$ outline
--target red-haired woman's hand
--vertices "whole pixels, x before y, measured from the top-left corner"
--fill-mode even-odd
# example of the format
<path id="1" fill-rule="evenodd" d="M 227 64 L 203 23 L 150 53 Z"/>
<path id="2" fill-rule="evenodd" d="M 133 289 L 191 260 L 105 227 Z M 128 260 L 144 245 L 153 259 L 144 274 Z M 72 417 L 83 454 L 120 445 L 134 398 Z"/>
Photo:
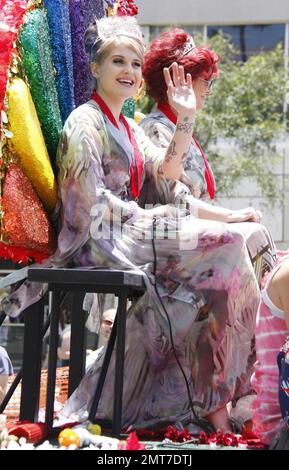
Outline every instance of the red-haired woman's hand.
<path id="1" fill-rule="evenodd" d="M 195 118 L 196 112 L 196 99 L 194 91 L 192 84 L 192 79 L 190 73 L 185 77 L 184 71 L 183 67 L 174 62 L 170 68 L 164 68 L 163 72 L 166 84 L 168 88 L 167 92 L 169 104 L 179 115 L 183 115 L 187 116 L 191 118 Z"/>
<path id="2" fill-rule="evenodd" d="M 230 223 L 233 222 L 243 222 L 247 221 L 260 223 L 262 218 L 262 213 L 258 210 L 256 210 L 252 207 L 248 207 L 246 208 L 232 211 L 228 216 L 226 222 Z"/>

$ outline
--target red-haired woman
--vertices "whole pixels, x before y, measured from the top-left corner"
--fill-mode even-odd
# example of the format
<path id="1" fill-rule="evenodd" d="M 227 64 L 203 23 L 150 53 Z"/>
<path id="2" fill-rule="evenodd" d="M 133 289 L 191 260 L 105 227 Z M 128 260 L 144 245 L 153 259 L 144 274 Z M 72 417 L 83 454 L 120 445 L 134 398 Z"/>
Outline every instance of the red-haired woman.
<path id="1" fill-rule="evenodd" d="M 197 112 L 203 108 L 206 98 L 210 93 L 213 80 L 218 76 L 218 66 L 219 56 L 206 47 L 196 47 L 192 37 L 182 29 L 176 28 L 162 34 L 154 40 L 145 56 L 143 67 L 143 76 L 146 83 L 147 93 L 156 101 L 157 109 L 141 122 L 141 126 L 157 146 L 167 147 L 171 140 L 171 136 L 176 124 L 176 111 L 170 107 L 166 94 L 166 86 L 163 75 L 163 68 L 169 68 L 175 62 L 184 67 L 185 75 L 189 73 L 192 77 L 195 96 L 195 118 Z M 190 150 L 186 156 L 179 179 L 189 187 L 193 196 L 199 199 L 214 199 L 215 191 L 215 183 L 212 171 L 197 141 L 193 135 Z M 175 179 L 177 169 L 171 160 L 171 179 Z"/>
<path id="2" fill-rule="evenodd" d="M 175 62 L 184 69 L 184 76 L 191 75 L 195 98 L 194 111 L 195 119 L 199 110 L 203 108 L 205 102 L 211 91 L 213 80 L 218 77 L 218 64 L 220 56 L 207 47 L 196 47 L 193 38 L 185 31 L 179 28 L 174 28 L 159 35 L 152 43 L 144 58 L 143 71 L 147 92 L 154 100 L 157 108 L 143 120 L 140 125 L 154 144 L 160 147 L 172 146 L 172 136 L 176 128 L 182 124 L 185 128 L 185 123 L 177 123 L 177 112 L 169 105 L 166 93 L 167 86 L 164 79 L 163 69 L 172 67 Z M 215 181 L 212 169 L 193 133 L 189 150 L 183 157 L 181 167 L 175 164 L 173 157 L 166 161 L 166 166 L 163 165 L 164 174 L 158 178 L 157 187 L 155 182 L 147 181 L 143 190 L 143 202 L 153 204 L 170 202 L 172 195 L 179 191 L 181 187 L 175 180 L 179 180 L 189 188 L 196 211 L 198 217 L 226 222 L 261 221 L 250 216 L 252 211 L 251 207 L 239 210 L 232 210 L 210 205 L 204 202 L 215 199 Z M 250 255 L 252 259 L 259 259 L 255 265 L 259 279 L 262 272 L 273 268 L 275 261 L 275 251 L 274 244 L 266 228 L 259 224 L 244 223 L 235 225 L 236 230 L 242 233 L 245 237 Z M 187 132 L 191 132 L 191 128 L 187 127 Z M 262 259 L 258 256 L 261 252 Z"/>

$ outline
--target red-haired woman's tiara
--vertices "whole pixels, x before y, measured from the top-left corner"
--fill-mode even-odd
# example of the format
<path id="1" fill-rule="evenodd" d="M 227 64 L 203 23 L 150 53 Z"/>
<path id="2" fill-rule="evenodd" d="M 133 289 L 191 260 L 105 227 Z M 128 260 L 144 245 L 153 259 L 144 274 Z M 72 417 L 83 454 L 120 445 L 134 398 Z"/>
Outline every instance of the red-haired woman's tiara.
<path id="1" fill-rule="evenodd" d="M 189 39 L 184 46 L 183 53 L 182 55 L 184 56 L 189 54 L 192 50 L 196 48 L 196 46 L 194 40 L 192 36 L 191 35 Z"/>

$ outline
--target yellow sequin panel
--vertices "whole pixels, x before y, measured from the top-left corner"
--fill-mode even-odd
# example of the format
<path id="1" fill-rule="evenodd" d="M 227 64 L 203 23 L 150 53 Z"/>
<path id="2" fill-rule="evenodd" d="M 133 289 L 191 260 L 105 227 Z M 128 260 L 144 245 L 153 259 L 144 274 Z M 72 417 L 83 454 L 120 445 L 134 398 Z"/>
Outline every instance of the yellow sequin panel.
<path id="1" fill-rule="evenodd" d="M 145 118 L 145 114 L 136 111 L 134 114 L 134 119 L 137 124 L 140 124 L 143 119 Z"/>
<path id="2" fill-rule="evenodd" d="M 17 153 L 26 174 L 30 180 L 43 204 L 50 214 L 55 206 L 57 199 L 57 195 L 56 182 L 50 161 L 33 101 L 28 87 L 24 81 L 19 78 L 14 78 L 11 82 L 7 93 L 9 105 L 8 110 L 8 118 L 13 135 L 11 142 Z"/>

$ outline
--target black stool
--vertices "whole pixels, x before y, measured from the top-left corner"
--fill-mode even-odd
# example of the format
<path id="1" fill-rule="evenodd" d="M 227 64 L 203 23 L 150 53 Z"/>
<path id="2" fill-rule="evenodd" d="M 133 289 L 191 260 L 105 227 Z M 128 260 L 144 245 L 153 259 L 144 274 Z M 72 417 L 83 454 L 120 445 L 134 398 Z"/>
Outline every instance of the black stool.
<path id="1" fill-rule="evenodd" d="M 60 293 L 72 292 L 74 297 L 71 324 L 71 342 L 69 372 L 69 395 L 75 390 L 84 374 L 86 349 L 85 344 L 85 317 L 82 311 L 82 303 L 85 293 L 114 293 L 118 298 L 118 306 L 115 320 L 108 344 L 103 364 L 89 416 L 90 421 L 94 420 L 114 345 L 116 340 L 116 351 L 114 401 L 112 428 L 112 435 L 120 436 L 121 426 L 123 382 L 127 300 L 140 295 L 145 291 L 146 287 L 143 274 L 132 270 L 126 271 L 100 268 L 94 269 L 79 268 L 75 269 L 32 267 L 28 268 L 28 280 L 35 282 L 47 283 L 52 297 L 51 302 L 51 311 L 48 372 L 45 422 L 52 427 L 53 420 L 57 357 Z M 40 383 L 44 309 L 42 300 L 25 311 L 25 324 L 20 413 L 20 419 L 34 422 L 38 419 Z"/>

